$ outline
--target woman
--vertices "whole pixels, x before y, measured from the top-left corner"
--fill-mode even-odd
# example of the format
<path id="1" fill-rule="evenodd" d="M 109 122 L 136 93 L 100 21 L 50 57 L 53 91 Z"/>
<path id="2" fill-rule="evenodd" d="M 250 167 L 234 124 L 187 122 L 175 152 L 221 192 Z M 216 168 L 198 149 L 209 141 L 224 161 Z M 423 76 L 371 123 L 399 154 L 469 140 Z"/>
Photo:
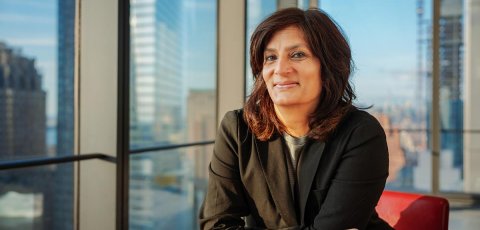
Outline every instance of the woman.
<path id="1" fill-rule="evenodd" d="M 219 128 L 210 167 L 210 176 L 206 198 L 200 212 L 200 224 L 202 229 L 243 229 L 246 221 L 249 227 L 263 229 L 391 229 L 376 213 L 375 206 L 384 188 L 388 172 L 388 153 L 384 131 L 374 117 L 352 105 L 355 95 L 349 83 L 352 63 L 349 45 L 337 26 L 324 12 L 313 9 L 303 11 L 293 7 L 276 12 L 260 24 L 252 35 L 250 50 L 250 63 L 255 79 L 254 88 L 243 109 L 229 112 L 224 117 Z"/>

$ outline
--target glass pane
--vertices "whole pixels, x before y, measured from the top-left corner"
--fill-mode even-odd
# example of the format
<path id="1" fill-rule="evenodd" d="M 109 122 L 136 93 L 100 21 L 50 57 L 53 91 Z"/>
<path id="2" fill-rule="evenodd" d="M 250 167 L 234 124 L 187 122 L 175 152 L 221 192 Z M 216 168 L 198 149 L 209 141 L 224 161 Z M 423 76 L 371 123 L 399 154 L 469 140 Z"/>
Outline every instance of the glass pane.
<path id="1" fill-rule="evenodd" d="M 15 230 L 20 229 L 24 230 L 45 229 L 73 229 L 71 204 L 70 210 L 66 210 L 64 206 L 59 202 L 63 201 L 61 197 L 64 193 L 59 193 L 59 191 L 66 191 L 66 187 L 70 188 L 70 193 L 73 193 L 71 184 L 60 184 L 57 175 L 57 171 L 68 171 L 74 167 L 71 163 L 52 166 L 46 166 L 0 171 L 0 229 L 5 230 Z M 58 212 L 63 210 L 68 211 L 61 216 Z"/>
<path id="2" fill-rule="evenodd" d="M 463 1 L 459 0 L 450 0 L 446 1 L 442 1 L 440 13 L 440 99 L 441 139 L 441 164 L 440 171 L 441 175 L 440 184 L 440 189 L 450 191 L 463 191 L 463 136 L 462 130 L 463 128 L 463 102 L 461 85 L 463 80 L 463 24 L 462 20 L 463 16 Z"/>
<path id="3" fill-rule="evenodd" d="M 431 191 L 431 156 L 429 147 L 429 136 L 427 135 L 431 86 L 430 70 L 431 56 L 430 47 L 431 17 L 431 1 L 371 1 L 367 2 L 351 0 L 325 0 L 321 2 L 321 7 L 335 19 L 343 29 L 349 39 L 356 68 L 352 79 L 358 98 L 356 104 L 363 107 L 374 105 L 368 111 L 376 116 L 386 131 L 390 155 L 390 167 L 387 188 L 402 190 L 412 190 Z"/>
<path id="4" fill-rule="evenodd" d="M 131 0 L 131 45 L 130 144 L 130 149 L 214 140 L 216 128 L 216 58 L 217 0 L 191 0 L 179 1 L 155 0 L 149 1 Z M 213 150 L 203 147 L 190 148 L 152 153 L 145 153 L 131 157 L 130 184 L 130 229 L 196 229 L 196 213 L 204 194 L 200 190 L 207 179 L 207 167 Z"/>
<path id="5" fill-rule="evenodd" d="M 131 61 L 130 130 L 131 134 L 130 141 L 131 150 L 142 147 L 197 141 L 213 140 L 214 136 L 216 111 L 215 107 L 216 83 L 216 1 L 212 0 L 180 1 L 173 1 L 159 0 L 153 1 L 131 0 Z M 188 114 L 197 115 L 189 118 Z"/>
<path id="6" fill-rule="evenodd" d="M 441 134 L 441 146 L 440 189 L 444 191 L 455 192 L 480 193 L 480 172 L 477 167 L 480 162 L 478 149 L 480 126 L 478 119 L 480 114 L 478 101 L 479 95 L 479 73 L 478 68 L 480 47 L 477 45 L 480 34 L 477 19 L 480 15 L 480 10 L 473 1 L 450 0 L 443 0 L 440 9 L 440 86 L 440 116 L 442 133 Z"/>
<path id="7" fill-rule="evenodd" d="M 75 0 L 22 1 L 0 0 L 0 161 L 5 162 L 14 159 L 38 158 L 52 156 L 72 155 L 73 150 L 73 110 L 74 34 Z M 9 187 L 1 187 L 0 199 L 9 204 L 7 212 L 0 213 L 0 221 L 3 225 L 0 229 L 73 229 L 73 168 L 69 164 L 56 167 L 15 171 L 2 171 L 0 181 Z M 21 213 L 27 213 L 22 201 L 35 204 L 35 208 L 27 212 L 31 214 L 27 218 Z M 38 182 L 33 182 L 32 178 L 38 178 L 44 187 Z M 23 223 L 27 224 L 20 227 L 8 227 Z M 31 184 L 26 183 L 30 179 Z"/>
<path id="8" fill-rule="evenodd" d="M 130 224 L 129 229 L 198 229 L 197 223 L 198 211 L 203 201 L 206 192 L 208 171 L 207 167 L 210 159 L 206 153 L 211 153 L 213 150 L 213 145 L 185 148 L 169 151 L 150 152 L 131 156 L 130 175 Z"/>
<path id="9" fill-rule="evenodd" d="M 246 56 L 246 85 L 245 89 L 246 89 L 245 95 L 249 95 L 253 86 L 253 76 L 251 71 L 250 64 L 249 53 L 250 39 L 255 29 L 260 22 L 272 13 L 277 10 L 277 0 L 264 0 L 260 1 L 254 0 L 248 0 L 247 5 L 246 14 L 247 20 L 246 25 L 247 23 Z"/>

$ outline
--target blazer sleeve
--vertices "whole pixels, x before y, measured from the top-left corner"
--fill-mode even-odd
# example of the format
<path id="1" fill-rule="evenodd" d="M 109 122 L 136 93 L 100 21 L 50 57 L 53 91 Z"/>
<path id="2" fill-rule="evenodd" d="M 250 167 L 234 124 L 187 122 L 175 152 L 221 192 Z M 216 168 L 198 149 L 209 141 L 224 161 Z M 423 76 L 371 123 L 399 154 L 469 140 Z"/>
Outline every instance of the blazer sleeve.
<path id="1" fill-rule="evenodd" d="M 199 213 L 200 225 L 200 229 L 244 229 L 245 224 L 241 217 L 248 216 L 249 211 L 244 194 L 244 188 L 240 176 L 238 161 L 238 123 L 239 115 L 234 110 L 225 115 L 218 130 L 215 142 L 213 155 L 210 163 L 209 172 L 209 181 L 205 199 Z"/>
<path id="2" fill-rule="evenodd" d="M 325 193 L 325 199 L 312 225 L 304 227 L 302 229 L 348 229 L 352 228 L 361 229 L 366 229 L 368 223 L 375 210 L 376 205 L 384 188 L 388 174 L 388 152 L 385 134 L 382 128 L 375 118 L 371 117 L 367 117 L 367 119 L 363 119 L 357 127 L 344 139 L 345 143 L 340 145 L 346 147 L 342 150 L 335 150 L 338 155 L 340 151 L 340 160 L 330 186 Z"/>

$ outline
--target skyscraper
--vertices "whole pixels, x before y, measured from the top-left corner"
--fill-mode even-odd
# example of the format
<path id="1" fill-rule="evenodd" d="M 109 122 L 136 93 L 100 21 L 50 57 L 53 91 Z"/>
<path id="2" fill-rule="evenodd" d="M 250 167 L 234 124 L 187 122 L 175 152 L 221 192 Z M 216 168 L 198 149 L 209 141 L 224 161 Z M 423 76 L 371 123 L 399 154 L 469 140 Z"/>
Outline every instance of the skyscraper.
<path id="1" fill-rule="evenodd" d="M 57 59 L 58 79 L 58 103 L 57 126 L 57 156 L 73 155 L 74 145 L 74 46 L 75 12 L 75 0 L 62 0 L 58 2 L 58 12 L 57 19 L 58 25 L 57 29 L 58 55 Z M 51 192 L 54 200 L 52 203 L 53 209 L 52 229 L 66 230 L 73 229 L 73 198 L 74 194 L 73 185 L 73 164 L 67 164 L 65 165 L 59 165 L 56 169 L 54 176 L 54 185 Z"/>
<path id="2" fill-rule="evenodd" d="M 216 93 L 214 89 L 191 89 L 189 92 L 187 102 L 187 120 L 188 140 L 191 142 L 211 140 L 215 139 L 216 125 L 216 121 L 215 117 L 216 113 L 215 109 L 216 101 Z M 192 164 L 192 179 L 193 187 L 190 193 L 193 198 L 192 203 L 192 212 L 194 212 L 192 223 L 197 223 L 197 215 L 195 215 L 196 211 L 199 210 L 205 196 L 207 187 L 210 160 L 213 153 L 213 145 L 208 145 L 188 149 L 186 159 Z M 197 229 L 199 228 L 196 224 L 193 228 Z"/>
<path id="3" fill-rule="evenodd" d="M 21 53 L 10 48 L 4 43 L 0 43 L 0 137 L 0 159 L 7 159 L 23 158 L 35 156 L 42 156 L 46 155 L 46 147 L 45 136 L 46 122 L 45 107 L 46 93 L 42 90 L 41 81 L 41 76 L 35 67 L 35 60 L 23 56 Z"/>
<path id="4" fill-rule="evenodd" d="M 440 106 L 441 128 L 443 129 L 441 137 L 441 150 L 451 150 L 453 153 L 453 163 L 455 167 L 463 168 L 463 134 L 461 131 L 463 128 L 463 100 L 462 96 L 463 92 L 463 8 L 463 0 L 442 0 L 441 4 L 440 27 Z"/>
<path id="5" fill-rule="evenodd" d="M 134 104 L 136 108 L 136 125 L 144 134 L 150 134 L 138 140 L 131 140 L 133 146 L 138 142 L 144 146 L 148 144 L 175 141 L 174 135 L 180 131 L 181 123 L 180 124 L 182 97 L 181 98 L 182 86 L 181 55 L 182 55 L 180 35 L 181 29 L 180 13 L 182 1 L 168 1 L 164 0 L 148 1 L 137 0 L 131 2 L 131 54 L 135 71 L 131 74 L 135 84 L 130 92 L 136 94 Z"/>
<path id="6" fill-rule="evenodd" d="M 133 0 L 130 5 L 131 19 L 131 71 L 130 106 L 130 145 L 132 149 L 156 145 L 165 145 L 183 141 L 184 137 L 182 126 L 182 89 L 183 79 L 181 65 L 182 59 L 181 30 L 182 32 L 181 13 L 183 1 L 151 0 Z M 176 150 L 157 153 L 148 153 L 131 158 L 130 185 L 130 229 L 158 229 L 171 221 L 167 219 L 159 220 L 158 216 L 160 212 L 169 211 L 164 207 L 154 207 L 159 198 L 167 197 L 169 192 L 164 192 L 163 188 L 170 186 L 170 182 L 166 183 L 162 175 L 169 174 L 173 181 L 182 181 L 181 177 L 175 178 L 176 173 L 182 168 L 181 153 Z"/>
<path id="7" fill-rule="evenodd" d="M 37 70 L 35 66 L 35 60 L 24 56 L 21 52 L 8 47 L 5 43 L 0 42 L 0 160 L 22 159 L 34 157 L 43 157 L 47 155 L 46 150 L 46 94 L 42 87 L 42 77 Z M 43 202 L 41 202 L 43 211 L 42 220 L 38 221 L 34 220 L 32 226 L 36 228 L 49 229 L 49 224 L 46 220 L 50 218 L 49 207 L 48 186 L 50 173 L 50 169 L 45 167 L 40 167 L 0 173 L 0 197 L 4 192 L 15 191 L 20 191 L 27 194 L 42 194 Z M 37 178 L 45 178 L 46 181 L 41 181 Z"/>

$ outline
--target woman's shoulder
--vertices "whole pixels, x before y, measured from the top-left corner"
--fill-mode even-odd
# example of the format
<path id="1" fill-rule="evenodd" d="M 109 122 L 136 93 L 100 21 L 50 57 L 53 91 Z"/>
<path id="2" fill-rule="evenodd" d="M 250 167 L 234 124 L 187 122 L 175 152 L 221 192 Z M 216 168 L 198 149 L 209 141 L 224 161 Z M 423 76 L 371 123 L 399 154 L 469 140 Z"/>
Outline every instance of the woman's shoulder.
<path id="1" fill-rule="evenodd" d="M 338 132 L 343 133 L 341 132 L 349 133 L 360 130 L 367 133 L 373 133 L 377 134 L 380 133 L 384 133 L 383 129 L 378 120 L 372 115 L 366 111 L 359 109 L 354 108 L 347 114 L 345 116 L 342 120 L 337 129 Z"/>
<path id="2" fill-rule="evenodd" d="M 238 109 L 236 110 L 232 110 L 225 113 L 217 132 L 217 138 L 218 135 L 229 138 L 236 141 L 238 144 L 243 143 L 252 135 L 244 119 L 243 114 L 243 109 Z"/>
<path id="3" fill-rule="evenodd" d="M 348 115 L 347 115 L 350 122 L 354 124 L 365 124 L 376 125 L 380 125 L 377 119 L 372 115 L 366 111 L 364 110 L 358 109 L 354 108 L 356 109 L 352 109 Z"/>
<path id="4" fill-rule="evenodd" d="M 333 136 L 331 136 L 329 140 L 330 144 L 344 146 L 346 150 L 354 149 L 355 148 L 366 143 L 374 143 L 379 145 L 383 145 L 385 141 L 386 137 L 385 133 L 382 127 L 376 118 L 367 112 L 359 109 L 354 109 L 347 114 L 337 128 Z M 379 140 L 374 142 L 369 142 L 373 140 Z"/>
<path id="5" fill-rule="evenodd" d="M 232 125 L 238 125 L 238 124 L 243 122 L 243 109 L 237 109 L 235 110 L 231 110 L 226 112 L 222 120 L 222 124 L 225 123 Z"/>
<path id="6" fill-rule="evenodd" d="M 238 131 L 247 127 L 248 127 L 244 119 L 243 114 L 243 109 L 237 109 L 235 110 L 227 111 L 224 115 L 224 116 L 220 124 L 220 128 L 224 129 L 228 129 L 232 131 Z"/>

